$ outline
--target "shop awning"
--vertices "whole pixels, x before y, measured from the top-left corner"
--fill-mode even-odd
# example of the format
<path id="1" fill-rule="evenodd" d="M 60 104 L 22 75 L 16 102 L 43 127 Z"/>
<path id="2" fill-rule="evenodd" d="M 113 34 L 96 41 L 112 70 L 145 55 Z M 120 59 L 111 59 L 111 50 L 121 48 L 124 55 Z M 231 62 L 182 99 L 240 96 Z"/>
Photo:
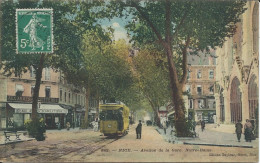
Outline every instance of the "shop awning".
<path id="1" fill-rule="evenodd" d="M 88 115 L 91 115 L 96 114 L 96 110 L 90 110 Z"/>
<path id="2" fill-rule="evenodd" d="M 63 108 L 58 105 L 46 104 L 41 104 L 41 106 L 39 110 L 38 108 L 38 113 L 50 113 L 63 114 L 67 114 L 68 112 L 68 110 Z M 32 104 L 15 103 L 8 103 L 10 106 L 11 107 L 15 109 L 15 113 L 31 113 L 32 111 Z"/>

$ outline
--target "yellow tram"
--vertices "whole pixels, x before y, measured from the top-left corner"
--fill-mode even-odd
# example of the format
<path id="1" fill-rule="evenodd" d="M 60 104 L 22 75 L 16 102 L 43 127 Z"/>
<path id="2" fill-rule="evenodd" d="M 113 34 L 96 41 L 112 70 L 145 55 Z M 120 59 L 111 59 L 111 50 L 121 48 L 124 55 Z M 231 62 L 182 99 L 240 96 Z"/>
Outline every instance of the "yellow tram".
<path id="1" fill-rule="evenodd" d="M 113 103 L 110 103 L 106 104 L 100 104 L 100 111 L 99 115 L 100 119 L 100 132 L 104 134 L 105 136 L 120 135 L 124 135 L 128 133 L 129 125 L 129 109 L 126 105 L 122 104 Z"/>

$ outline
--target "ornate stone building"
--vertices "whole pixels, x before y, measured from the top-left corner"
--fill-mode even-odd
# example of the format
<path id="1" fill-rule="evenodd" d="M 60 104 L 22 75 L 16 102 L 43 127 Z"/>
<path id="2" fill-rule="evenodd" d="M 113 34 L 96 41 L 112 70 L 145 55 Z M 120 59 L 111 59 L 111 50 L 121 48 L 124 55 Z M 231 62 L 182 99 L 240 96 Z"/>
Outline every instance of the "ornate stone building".
<path id="1" fill-rule="evenodd" d="M 217 58 L 216 71 L 215 97 L 216 101 L 216 106 L 217 122 L 220 123 L 231 124 L 236 122 L 241 119 L 244 124 L 247 119 L 256 119 L 257 110 L 258 106 L 259 74 L 259 35 L 259 5 L 257 1 L 247 1 L 246 6 L 247 9 L 244 14 L 241 15 L 241 22 L 237 23 L 237 30 L 234 36 L 226 39 L 226 41 L 222 47 L 218 47 L 216 51 Z"/>
<path id="2" fill-rule="evenodd" d="M 188 95 L 188 106 L 187 104 L 189 114 L 189 118 L 193 117 L 194 115 L 195 121 L 198 121 L 203 120 L 207 123 L 213 123 L 214 121 L 214 115 L 216 115 L 215 104 L 214 92 L 215 76 L 215 67 L 216 69 L 215 62 L 215 51 L 211 50 L 209 54 L 203 53 L 201 51 L 199 55 L 188 55 L 188 73 L 186 85 L 186 91 Z"/>

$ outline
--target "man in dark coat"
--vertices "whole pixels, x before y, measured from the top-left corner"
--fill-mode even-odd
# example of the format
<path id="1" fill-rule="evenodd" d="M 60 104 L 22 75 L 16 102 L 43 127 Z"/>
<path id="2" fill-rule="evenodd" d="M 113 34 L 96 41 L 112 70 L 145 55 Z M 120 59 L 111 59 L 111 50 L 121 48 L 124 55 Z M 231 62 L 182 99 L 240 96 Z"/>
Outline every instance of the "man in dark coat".
<path id="1" fill-rule="evenodd" d="M 201 126 L 202 132 L 205 128 L 205 121 L 203 119 L 201 122 Z"/>
<path id="2" fill-rule="evenodd" d="M 236 128 L 236 133 L 238 141 L 239 143 L 240 141 L 241 136 L 243 125 L 241 123 L 240 119 L 236 124 L 235 126 Z"/>
<path id="3" fill-rule="evenodd" d="M 141 139 L 141 138 L 142 124 L 140 119 L 139 122 L 139 123 L 136 129 L 136 137 L 137 135 L 136 139 Z"/>
<path id="4" fill-rule="evenodd" d="M 195 120 L 192 120 L 192 128 L 195 133 L 196 126 L 197 124 Z"/>

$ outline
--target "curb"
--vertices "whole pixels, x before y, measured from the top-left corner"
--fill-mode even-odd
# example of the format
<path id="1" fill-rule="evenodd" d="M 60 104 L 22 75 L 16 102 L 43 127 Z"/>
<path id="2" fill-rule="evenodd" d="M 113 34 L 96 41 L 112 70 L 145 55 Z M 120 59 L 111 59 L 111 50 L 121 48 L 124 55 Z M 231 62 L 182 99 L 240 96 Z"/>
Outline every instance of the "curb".
<path id="1" fill-rule="evenodd" d="M 248 148 L 253 148 L 253 146 L 248 146 L 236 145 L 232 145 L 218 144 L 213 144 L 199 143 L 195 143 L 183 142 L 183 144 L 192 145 L 199 145 L 210 146 L 214 146 L 229 147 L 233 147 Z"/>
<path id="2" fill-rule="evenodd" d="M 1 143 L 0 146 L 3 145 L 13 144 L 22 142 L 35 140 L 35 138 L 31 138 L 26 140 L 21 140 L 9 141 L 5 143 Z"/>
<path id="3" fill-rule="evenodd" d="M 161 134 L 159 130 L 156 128 L 155 130 L 160 134 Z"/>

